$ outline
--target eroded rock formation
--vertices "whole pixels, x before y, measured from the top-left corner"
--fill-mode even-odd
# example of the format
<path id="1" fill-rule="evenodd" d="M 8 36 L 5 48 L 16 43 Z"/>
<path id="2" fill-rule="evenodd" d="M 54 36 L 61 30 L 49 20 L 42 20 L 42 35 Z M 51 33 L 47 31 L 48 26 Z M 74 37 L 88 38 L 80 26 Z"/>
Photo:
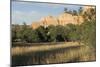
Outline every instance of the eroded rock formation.
<path id="1" fill-rule="evenodd" d="M 69 23 L 74 24 L 80 24 L 84 22 L 84 17 L 81 15 L 74 15 L 67 13 L 63 13 L 61 14 L 57 17 L 49 16 L 41 18 L 40 21 L 36 22 L 33 22 L 32 24 L 32 28 L 35 29 L 39 27 L 39 26 L 43 26 L 46 27 L 50 25 L 55 25 L 53 26 L 59 25 L 63 25 L 63 26 L 67 24 L 71 24 Z M 83 12 L 81 13 L 84 13 L 88 11 L 90 11 L 88 10 L 93 7 L 88 6 L 90 7 L 87 6 L 83 8 Z"/>

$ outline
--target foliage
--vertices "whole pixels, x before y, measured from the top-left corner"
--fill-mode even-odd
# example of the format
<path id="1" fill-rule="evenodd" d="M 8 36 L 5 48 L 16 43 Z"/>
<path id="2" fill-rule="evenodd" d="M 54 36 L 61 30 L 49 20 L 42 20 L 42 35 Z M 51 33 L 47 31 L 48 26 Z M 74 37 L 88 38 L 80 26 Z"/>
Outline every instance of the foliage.
<path id="1" fill-rule="evenodd" d="M 83 16 L 85 20 L 83 24 L 80 25 L 81 33 L 81 39 L 85 44 L 86 42 L 86 45 L 94 47 L 96 47 L 96 9 L 95 8 L 91 8 L 86 12 L 84 12 Z"/>
<path id="2" fill-rule="evenodd" d="M 87 21 L 89 22 L 84 22 L 81 26 L 81 31 L 82 35 L 81 33 L 82 37 L 81 35 L 82 38 L 81 38 L 83 42 L 90 46 L 91 46 L 95 47 L 96 43 L 96 22 L 94 21 Z M 83 29 L 84 29 L 84 30 L 83 31 Z"/>
<path id="3" fill-rule="evenodd" d="M 36 29 L 36 31 L 38 35 L 40 40 L 38 41 L 42 42 L 46 42 L 47 40 L 47 32 L 45 27 L 41 26 L 40 27 Z"/>
<path id="4" fill-rule="evenodd" d="M 78 41 L 80 38 L 80 34 L 79 25 L 67 24 L 66 27 L 68 36 L 67 34 L 67 37 L 70 42 L 71 41 Z"/>
<path id="5" fill-rule="evenodd" d="M 96 30 L 95 32 L 96 28 L 96 26 L 95 28 L 96 24 L 95 21 L 88 21 L 86 22 L 85 22 L 80 25 L 66 24 L 68 25 L 62 26 L 61 25 L 55 26 L 51 25 L 46 28 L 45 28 L 42 26 L 41 26 L 38 28 L 34 30 L 26 25 L 21 25 L 23 26 L 17 25 L 16 24 L 12 30 L 12 41 L 16 41 L 29 42 L 29 43 L 34 42 L 53 42 L 68 41 L 81 41 L 87 44 L 95 46 Z"/>
<path id="6" fill-rule="evenodd" d="M 96 38 L 96 18 L 95 20 L 96 14 L 95 16 L 96 12 L 95 9 L 91 8 L 89 11 L 85 12 L 83 13 L 85 14 L 82 14 L 85 20 L 81 25 L 68 24 L 63 26 L 61 25 L 56 25 L 58 26 L 51 25 L 47 27 L 41 26 L 36 29 L 32 29 L 30 26 L 25 23 L 22 24 L 24 25 L 12 25 L 12 40 L 13 42 L 17 41 L 18 43 L 18 41 L 23 42 L 30 42 L 28 43 L 33 42 L 55 42 L 70 41 L 80 41 L 86 43 L 87 45 L 94 46 L 95 48 Z M 69 12 L 75 15 L 80 14 L 82 13 L 82 9 L 81 6 L 78 12 L 80 13 L 75 12 L 77 11 Z M 64 11 L 67 12 L 69 11 L 65 8 Z"/>
<path id="7" fill-rule="evenodd" d="M 49 42 L 55 42 L 56 40 L 56 34 L 57 34 L 56 30 L 56 26 L 50 25 L 50 27 L 49 25 L 47 29 L 48 29 L 47 35 L 48 39 Z"/>

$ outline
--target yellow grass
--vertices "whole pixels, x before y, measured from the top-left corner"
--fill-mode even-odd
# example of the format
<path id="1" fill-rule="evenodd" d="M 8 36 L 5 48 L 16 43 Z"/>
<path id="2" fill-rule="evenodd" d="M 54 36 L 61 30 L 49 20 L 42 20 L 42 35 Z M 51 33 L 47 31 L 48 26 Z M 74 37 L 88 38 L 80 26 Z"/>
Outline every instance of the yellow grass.
<path id="1" fill-rule="evenodd" d="M 13 61 L 12 65 L 23 65 L 38 64 L 46 64 L 57 63 L 72 62 L 88 61 L 95 61 L 96 59 L 95 51 L 91 50 L 91 49 L 90 47 L 85 45 L 82 43 L 79 44 L 78 42 L 64 42 L 63 44 L 59 43 L 61 44 L 51 45 L 47 44 L 49 45 L 34 46 L 24 47 L 26 46 L 21 47 L 23 46 L 19 47 L 21 46 L 14 47 L 11 49 L 12 53 L 12 63 Z"/>
<path id="2" fill-rule="evenodd" d="M 26 46 L 21 47 L 17 46 L 19 47 L 14 47 L 11 49 L 12 53 L 12 55 L 23 54 L 23 53 L 27 53 L 33 51 L 31 52 L 39 51 L 43 51 L 56 49 L 69 47 L 76 46 L 84 45 L 82 43 L 80 44 L 77 42 L 66 42 L 63 44 L 62 44 L 54 45 L 56 44 L 52 45 L 45 45 L 37 46 L 25 47 Z"/>

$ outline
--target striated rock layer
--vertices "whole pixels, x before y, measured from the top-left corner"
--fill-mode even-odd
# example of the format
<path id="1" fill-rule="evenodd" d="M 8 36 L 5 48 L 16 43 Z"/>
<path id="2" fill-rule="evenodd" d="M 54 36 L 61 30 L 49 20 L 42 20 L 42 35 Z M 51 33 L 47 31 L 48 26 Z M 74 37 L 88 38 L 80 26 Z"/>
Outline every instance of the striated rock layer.
<path id="1" fill-rule="evenodd" d="M 41 18 L 40 21 L 36 22 L 33 22 L 31 26 L 32 26 L 33 29 L 35 29 L 39 27 L 39 26 L 43 26 L 46 27 L 50 25 L 55 25 L 53 26 L 59 25 L 63 25 L 63 26 L 67 24 L 79 24 L 79 25 L 84 22 L 84 19 L 82 15 L 74 15 L 67 13 L 63 13 L 58 16 L 57 17 L 49 16 Z M 89 11 L 90 8 L 93 8 L 91 6 L 87 6 L 83 8 L 83 12 L 82 13 Z"/>
<path id="2" fill-rule="evenodd" d="M 84 20 L 82 16 L 74 16 L 70 14 L 66 13 L 64 13 L 62 14 L 57 17 L 49 16 L 42 18 L 41 19 L 39 22 L 33 22 L 32 24 L 32 28 L 35 29 L 39 27 L 39 26 L 43 26 L 46 27 L 50 25 L 55 25 L 53 26 L 59 25 L 63 25 L 63 26 L 70 23 L 73 24 L 81 24 Z"/>

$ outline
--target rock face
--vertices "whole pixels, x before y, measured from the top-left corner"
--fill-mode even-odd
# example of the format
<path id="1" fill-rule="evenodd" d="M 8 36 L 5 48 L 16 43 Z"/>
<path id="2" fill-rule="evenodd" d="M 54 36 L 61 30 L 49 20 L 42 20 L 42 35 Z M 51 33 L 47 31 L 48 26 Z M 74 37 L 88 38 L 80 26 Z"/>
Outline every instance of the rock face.
<path id="1" fill-rule="evenodd" d="M 41 18 L 42 19 L 38 22 L 33 22 L 32 24 L 32 28 L 35 29 L 39 27 L 39 26 L 43 26 L 46 27 L 50 25 L 55 25 L 53 26 L 59 25 L 63 25 L 63 26 L 67 24 L 71 24 L 69 23 L 74 24 L 79 24 L 79 25 L 84 22 L 84 19 L 82 15 L 74 15 L 67 13 L 63 13 L 61 14 L 57 17 L 49 16 Z M 87 6 L 83 8 L 83 13 L 89 11 L 89 10 L 91 7 L 90 5 L 89 7 Z"/>
<path id="2" fill-rule="evenodd" d="M 32 28 L 35 29 L 39 27 L 39 26 L 43 26 L 46 27 L 50 25 L 55 25 L 53 26 L 59 25 L 63 25 L 63 26 L 67 24 L 71 24 L 69 23 L 74 24 L 81 24 L 83 21 L 83 17 L 81 16 L 74 16 L 70 14 L 66 13 L 64 13 L 62 14 L 57 17 L 49 16 L 42 18 L 41 19 L 39 22 L 33 22 L 32 24 Z"/>
<path id="3" fill-rule="evenodd" d="M 41 22 L 43 26 L 56 25 L 54 26 L 58 25 L 58 23 L 57 18 L 56 18 L 52 16 L 48 16 L 43 18 L 42 17 Z"/>
<path id="4" fill-rule="evenodd" d="M 81 16 L 73 16 L 72 14 L 65 13 L 61 14 L 58 18 L 59 24 L 60 25 L 73 24 L 79 24 L 83 22 L 83 17 Z"/>
<path id="5" fill-rule="evenodd" d="M 33 30 L 34 29 L 38 28 L 41 24 L 40 22 L 33 22 L 31 26 L 32 26 Z"/>
<path id="6" fill-rule="evenodd" d="M 74 19 L 72 15 L 67 13 L 64 13 L 62 14 L 58 17 L 59 25 L 64 25 L 69 23 L 73 23 Z"/>

